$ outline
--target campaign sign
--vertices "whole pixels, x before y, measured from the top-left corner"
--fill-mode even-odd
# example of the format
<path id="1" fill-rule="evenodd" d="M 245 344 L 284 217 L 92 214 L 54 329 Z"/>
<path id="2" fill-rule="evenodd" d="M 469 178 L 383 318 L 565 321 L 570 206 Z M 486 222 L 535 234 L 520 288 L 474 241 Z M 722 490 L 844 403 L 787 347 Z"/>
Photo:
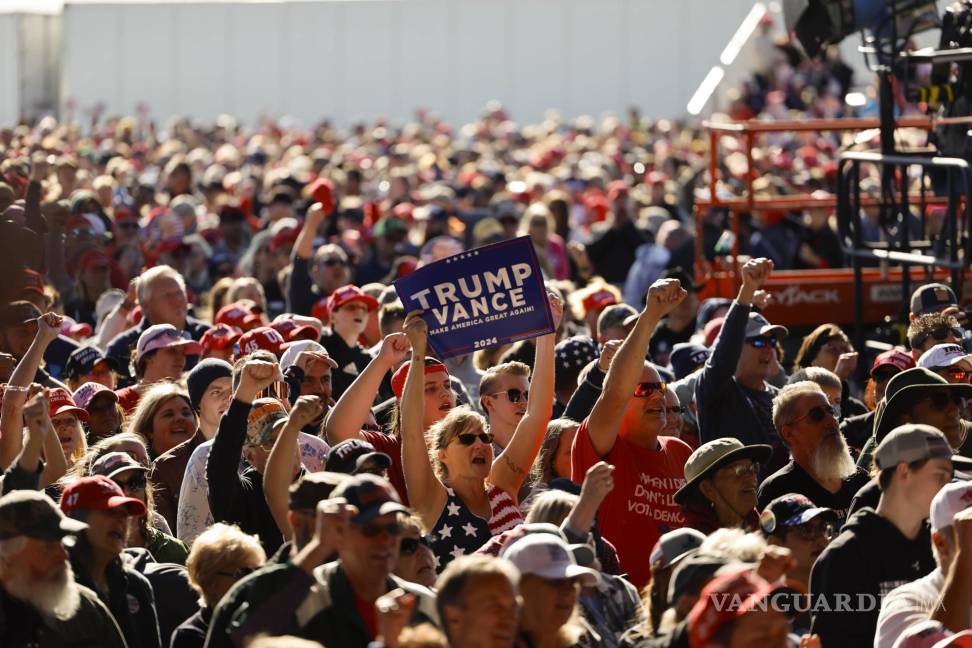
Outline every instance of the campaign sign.
<path id="1" fill-rule="evenodd" d="M 422 267 L 395 282 L 394 286 L 407 312 L 421 309 L 429 330 L 429 344 L 439 358 L 443 359 L 546 334 L 552 333 L 554 328 L 541 272 L 534 248 L 528 235 L 463 252 Z"/>

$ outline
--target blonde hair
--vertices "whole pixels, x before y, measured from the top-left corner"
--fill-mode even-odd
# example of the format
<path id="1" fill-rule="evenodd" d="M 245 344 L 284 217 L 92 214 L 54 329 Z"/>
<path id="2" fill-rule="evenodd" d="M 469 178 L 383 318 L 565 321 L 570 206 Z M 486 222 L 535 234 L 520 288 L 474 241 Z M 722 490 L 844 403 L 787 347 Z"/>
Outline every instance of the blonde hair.
<path id="1" fill-rule="evenodd" d="M 559 526 L 568 516 L 573 507 L 578 503 L 579 497 L 565 491 L 557 490 L 547 490 L 538 495 L 533 501 L 524 521 L 528 523 L 543 522 L 549 523 Z"/>
<path id="2" fill-rule="evenodd" d="M 531 370 L 527 364 L 517 361 L 512 361 L 489 367 L 482 376 L 479 383 L 480 403 L 483 410 L 485 410 L 482 400 L 486 395 L 490 395 L 490 393 L 502 376 L 508 375 L 513 376 L 522 376 L 530 380 Z"/>
<path id="3" fill-rule="evenodd" d="M 445 448 L 458 436 L 469 431 L 485 431 L 488 426 L 486 419 L 466 404 L 453 409 L 442 419 L 431 426 L 426 433 L 426 438 L 435 472 L 440 479 L 445 479 L 448 475 L 447 468 L 438 457 L 437 451 Z"/>
<path id="4" fill-rule="evenodd" d="M 190 585 L 200 595 L 199 602 L 200 607 L 214 607 L 218 601 L 206 601 L 206 585 L 221 571 L 234 570 L 245 563 L 256 562 L 262 565 L 266 560 L 266 554 L 257 537 L 243 532 L 238 526 L 221 523 L 216 523 L 198 536 L 194 541 L 186 563 L 187 573 Z"/>
<path id="5" fill-rule="evenodd" d="M 186 389 L 178 383 L 170 382 L 161 382 L 153 385 L 142 395 L 129 423 L 128 421 L 127 431 L 135 433 L 148 441 L 148 447 L 151 456 L 153 448 L 153 421 L 160 408 L 172 398 L 181 397 L 189 404 L 190 400 Z"/>

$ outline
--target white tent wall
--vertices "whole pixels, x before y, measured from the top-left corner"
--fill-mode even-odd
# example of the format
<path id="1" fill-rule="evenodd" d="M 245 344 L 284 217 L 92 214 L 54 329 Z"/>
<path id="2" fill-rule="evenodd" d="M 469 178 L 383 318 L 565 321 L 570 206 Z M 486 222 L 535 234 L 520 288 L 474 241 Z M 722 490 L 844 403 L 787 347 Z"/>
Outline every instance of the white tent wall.
<path id="1" fill-rule="evenodd" d="M 520 121 L 536 121 L 551 107 L 568 116 L 620 112 L 634 104 L 650 115 L 681 116 L 690 97 L 752 5 L 752 0 L 393 0 L 299 2 L 103 3 L 67 2 L 63 15 L 62 102 L 71 100 L 83 111 L 103 101 L 111 113 L 130 113 L 143 101 L 157 118 L 183 114 L 206 120 L 227 112 L 250 122 L 260 114 L 290 115 L 306 126 L 325 116 L 342 125 L 383 115 L 397 122 L 411 117 L 418 106 L 430 108 L 454 123 L 468 121 L 491 99 L 500 99 Z"/>
<path id="2" fill-rule="evenodd" d="M 58 111 L 60 40 L 60 16 L 48 13 L 0 12 L 0 124 L 9 125 L 24 119 L 33 119 L 41 115 Z"/>
<path id="3" fill-rule="evenodd" d="M 0 13 L 0 124 L 13 124 L 18 120 L 20 107 L 19 54 L 19 43 L 18 28 L 19 18 L 17 14 L 6 14 Z"/>

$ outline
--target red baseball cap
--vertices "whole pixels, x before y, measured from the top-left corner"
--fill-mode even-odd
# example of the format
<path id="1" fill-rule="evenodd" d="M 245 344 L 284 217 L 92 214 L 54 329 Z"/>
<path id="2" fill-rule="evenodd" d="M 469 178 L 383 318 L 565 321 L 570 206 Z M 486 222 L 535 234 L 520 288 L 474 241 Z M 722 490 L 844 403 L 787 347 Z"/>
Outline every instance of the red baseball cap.
<path id="1" fill-rule="evenodd" d="M 285 227 L 272 237 L 269 246 L 270 252 L 275 252 L 288 246 L 292 246 L 296 241 L 301 230 L 301 226 Z"/>
<path id="2" fill-rule="evenodd" d="M 410 368 L 411 362 L 406 362 L 394 373 L 391 379 L 391 388 L 396 398 L 401 399 L 405 384 Z M 438 372 L 444 372 L 448 374 L 448 370 L 444 364 L 435 358 L 425 357 L 425 375 Z"/>
<path id="3" fill-rule="evenodd" d="M 714 343 L 722 328 L 725 318 L 723 317 L 716 317 L 709 321 L 705 326 L 703 330 L 704 341 L 706 346 L 711 347 Z"/>
<path id="4" fill-rule="evenodd" d="M 370 311 L 377 310 L 379 304 L 377 300 L 364 292 L 358 287 L 354 285 L 347 285 L 339 288 L 332 293 L 328 299 L 328 310 L 332 313 L 339 308 L 354 301 L 361 301 L 365 303 Z"/>
<path id="5" fill-rule="evenodd" d="M 882 367 L 892 367 L 896 368 L 900 371 L 904 371 L 915 367 L 915 362 L 911 355 L 896 348 L 893 348 L 878 355 L 873 363 L 869 374 L 873 376 L 874 372 Z"/>
<path id="6" fill-rule="evenodd" d="M 699 599 L 688 615 L 689 635 L 689 644 L 691 648 L 705 648 L 723 625 L 745 615 L 776 591 L 783 589 L 783 585 L 769 583 L 749 569 L 716 577 L 703 589 Z"/>
<path id="7" fill-rule="evenodd" d="M 311 312 L 311 316 L 322 322 L 328 322 L 330 313 L 329 308 L 329 297 L 325 297 L 317 301 L 313 306 Z"/>
<path id="8" fill-rule="evenodd" d="M 321 337 L 317 329 L 310 325 L 305 324 L 301 324 L 292 319 L 283 319 L 279 318 L 270 324 L 270 327 L 277 331 L 288 342 L 292 342 L 298 340 L 309 340 L 316 341 Z"/>
<path id="9" fill-rule="evenodd" d="M 23 291 L 31 291 L 44 296 L 44 283 L 42 277 L 37 271 L 27 268 L 23 269 Z"/>
<path id="10" fill-rule="evenodd" d="M 263 325 L 263 321 L 261 315 L 261 311 L 254 301 L 248 300 L 241 300 L 227 305 L 221 308 L 217 313 L 213 323 L 220 324 L 225 324 L 245 332 L 252 330 Z"/>
<path id="11" fill-rule="evenodd" d="M 120 508 L 125 508 L 130 516 L 140 517 L 146 515 L 147 510 L 145 504 L 141 500 L 126 496 L 119 485 L 104 475 L 94 475 L 81 478 L 67 486 L 62 492 L 59 503 L 61 510 L 67 514 L 79 509 L 102 510 L 112 510 Z"/>
<path id="12" fill-rule="evenodd" d="M 78 418 L 83 421 L 88 421 L 88 416 L 87 411 L 77 405 L 70 392 L 62 388 L 54 388 L 49 391 L 49 415 L 52 419 L 57 416 L 64 413 L 72 413 Z"/>
<path id="13" fill-rule="evenodd" d="M 285 350 L 287 346 L 286 342 L 279 332 L 268 326 L 262 326 L 246 332 L 239 338 L 238 343 L 239 350 L 237 356 L 242 357 L 250 354 L 258 350 L 266 350 L 278 356 Z"/>
<path id="14" fill-rule="evenodd" d="M 204 334 L 200 341 L 201 346 L 206 350 L 221 350 L 232 346 L 238 341 L 242 334 L 242 330 L 224 323 L 217 323 Z"/>
<path id="15" fill-rule="evenodd" d="M 599 310 L 611 305 L 618 303 L 618 299 L 612 292 L 605 289 L 600 289 L 582 299 L 582 305 L 586 313 L 594 310 Z"/>

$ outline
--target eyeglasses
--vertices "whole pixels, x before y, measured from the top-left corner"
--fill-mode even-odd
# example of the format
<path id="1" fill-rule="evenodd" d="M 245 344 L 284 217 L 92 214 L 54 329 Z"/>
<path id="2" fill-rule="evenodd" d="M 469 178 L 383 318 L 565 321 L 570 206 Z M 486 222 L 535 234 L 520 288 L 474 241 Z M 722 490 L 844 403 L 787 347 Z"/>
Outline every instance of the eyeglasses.
<path id="1" fill-rule="evenodd" d="M 147 484 L 147 480 L 144 474 L 134 476 L 127 480 L 112 479 L 122 490 L 127 492 L 129 491 L 146 489 L 145 488 Z"/>
<path id="2" fill-rule="evenodd" d="M 757 462 L 750 462 L 746 463 L 742 463 L 723 468 L 730 474 L 737 478 L 749 475 L 758 475 L 760 468 L 760 464 Z"/>
<path id="3" fill-rule="evenodd" d="M 347 262 L 342 259 L 336 258 L 329 258 L 320 262 L 320 264 L 326 267 L 347 266 Z"/>
<path id="4" fill-rule="evenodd" d="M 943 325 L 939 325 L 934 328 L 927 331 L 916 337 L 912 346 L 915 347 L 921 347 L 930 337 L 939 342 L 945 341 L 950 334 L 956 339 L 962 339 L 962 331 L 956 327 Z"/>
<path id="5" fill-rule="evenodd" d="M 835 419 L 839 417 L 839 411 L 835 407 L 828 405 L 819 405 L 809 409 L 806 413 L 801 416 L 791 420 L 789 424 L 793 424 L 807 418 L 813 423 L 819 423 L 823 421 L 828 417 L 832 417 Z"/>
<path id="6" fill-rule="evenodd" d="M 927 400 L 931 402 L 933 408 L 940 411 L 947 409 L 950 404 L 957 404 L 960 408 L 966 404 L 966 399 L 951 391 L 936 391 L 921 398 L 919 402 Z"/>
<path id="7" fill-rule="evenodd" d="M 501 394 L 505 394 L 510 402 L 514 404 L 520 402 L 520 400 L 528 400 L 529 394 L 529 390 L 521 390 L 516 388 L 512 388 L 507 390 L 488 394 L 488 396 L 496 397 Z"/>
<path id="8" fill-rule="evenodd" d="M 801 539 L 808 541 L 813 541 L 821 537 L 829 541 L 835 537 L 836 533 L 836 528 L 834 524 L 829 522 L 816 524 L 812 523 L 808 523 L 797 526 L 792 529 Z"/>
<path id="9" fill-rule="evenodd" d="M 643 398 L 648 397 L 656 393 L 664 393 L 667 389 L 667 383 L 663 382 L 641 382 L 636 385 L 634 393 L 634 398 Z"/>
<path id="10" fill-rule="evenodd" d="M 96 234 L 95 230 L 90 228 L 74 228 L 69 231 L 70 235 L 75 238 L 86 239 L 94 238 Z"/>
<path id="11" fill-rule="evenodd" d="M 469 433 L 456 435 L 455 439 L 462 445 L 467 446 L 473 446 L 477 439 L 484 444 L 489 445 L 493 443 L 494 437 L 492 433 L 482 432 L 478 434 Z"/>
<path id="12" fill-rule="evenodd" d="M 680 406 L 669 406 L 665 408 L 667 413 L 669 414 L 684 415 L 687 411 L 687 407 L 679 405 Z"/>
<path id="13" fill-rule="evenodd" d="M 403 538 L 400 543 L 400 554 L 406 556 L 415 554 L 421 545 L 431 549 L 430 542 L 426 536 L 421 536 L 417 538 Z"/>
<path id="14" fill-rule="evenodd" d="M 943 376 L 952 383 L 968 383 L 972 378 L 972 371 L 959 369 L 948 368 L 942 371 Z"/>
<path id="15" fill-rule="evenodd" d="M 219 575 L 237 580 L 239 580 L 252 573 L 257 569 L 254 567 L 245 566 L 238 568 L 235 572 L 221 571 L 215 572 Z"/>
<path id="16" fill-rule="evenodd" d="M 774 336 L 763 336 L 761 337 L 754 337 L 746 340 L 747 343 L 754 348 L 760 349 L 769 346 L 773 347 L 777 344 L 778 338 Z"/>
<path id="17" fill-rule="evenodd" d="M 392 537 L 398 537 L 402 533 L 404 528 L 399 522 L 395 522 L 383 525 L 372 522 L 368 522 L 360 527 L 361 533 L 366 537 L 371 538 L 378 537 L 380 534 L 385 533 Z"/>

